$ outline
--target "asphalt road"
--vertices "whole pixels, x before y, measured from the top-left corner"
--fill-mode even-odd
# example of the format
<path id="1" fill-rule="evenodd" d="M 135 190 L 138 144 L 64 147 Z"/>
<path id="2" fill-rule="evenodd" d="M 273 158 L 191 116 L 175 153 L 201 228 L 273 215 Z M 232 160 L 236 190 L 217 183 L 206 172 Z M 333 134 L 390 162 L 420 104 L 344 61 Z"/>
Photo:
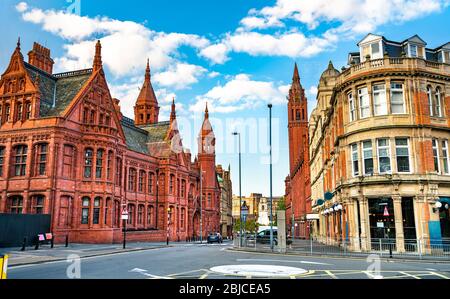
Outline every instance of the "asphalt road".
<path id="1" fill-rule="evenodd" d="M 70 275 L 84 279 L 147 279 L 192 278 L 207 279 L 218 278 L 281 278 L 304 279 L 388 279 L 450 279 L 450 263 L 417 262 L 374 260 L 367 263 L 366 259 L 294 256 L 275 254 L 252 253 L 231 251 L 231 244 L 185 244 L 171 247 L 84 258 L 77 262 L 60 261 L 12 267 L 8 270 L 8 279 L 60 279 L 69 278 L 67 274 L 68 269 Z M 237 265 L 241 267 L 225 267 L 227 272 L 217 272 L 211 267 Z M 252 273 L 246 270 L 252 268 Z M 285 268 L 289 272 L 283 272 Z"/>

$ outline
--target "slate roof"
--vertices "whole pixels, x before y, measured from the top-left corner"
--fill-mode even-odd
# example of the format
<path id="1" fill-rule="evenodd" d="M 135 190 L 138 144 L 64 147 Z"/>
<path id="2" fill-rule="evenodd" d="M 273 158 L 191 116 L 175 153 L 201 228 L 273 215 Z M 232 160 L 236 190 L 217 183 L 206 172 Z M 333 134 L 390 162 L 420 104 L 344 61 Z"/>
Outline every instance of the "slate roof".
<path id="1" fill-rule="evenodd" d="M 170 121 L 160 122 L 156 124 L 137 127 L 132 119 L 123 116 L 122 121 L 122 126 L 126 139 L 127 146 L 133 150 L 141 153 L 159 156 L 168 156 L 170 153 L 170 141 L 166 140 L 167 133 L 170 127 Z"/>
<path id="2" fill-rule="evenodd" d="M 31 78 L 35 83 L 38 77 L 39 79 L 39 89 L 41 93 L 40 117 L 59 116 L 64 111 L 91 76 L 92 72 L 92 69 L 81 70 L 65 73 L 51 75 L 39 69 L 28 63 L 24 62 L 26 70 Z M 52 104 L 55 100 L 55 105 Z"/>

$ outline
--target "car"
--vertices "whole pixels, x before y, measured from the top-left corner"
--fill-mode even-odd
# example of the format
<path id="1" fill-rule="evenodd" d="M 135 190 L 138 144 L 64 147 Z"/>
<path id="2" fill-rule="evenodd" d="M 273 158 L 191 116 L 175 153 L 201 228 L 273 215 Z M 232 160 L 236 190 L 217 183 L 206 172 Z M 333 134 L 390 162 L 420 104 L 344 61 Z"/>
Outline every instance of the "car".
<path id="1" fill-rule="evenodd" d="M 222 243 L 223 241 L 223 239 L 220 233 L 210 233 L 207 238 L 207 243 Z"/>
<path id="2" fill-rule="evenodd" d="M 256 241 L 257 243 L 266 244 L 270 244 L 270 229 L 266 229 L 261 231 L 256 235 Z M 273 237 L 274 245 L 277 245 L 278 243 L 278 238 L 277 230 L 275 229 L 273 229 Z M 286 238 L 286 244 L 288 245 L 292 244 L 292 240 L 288 238 Z"/>

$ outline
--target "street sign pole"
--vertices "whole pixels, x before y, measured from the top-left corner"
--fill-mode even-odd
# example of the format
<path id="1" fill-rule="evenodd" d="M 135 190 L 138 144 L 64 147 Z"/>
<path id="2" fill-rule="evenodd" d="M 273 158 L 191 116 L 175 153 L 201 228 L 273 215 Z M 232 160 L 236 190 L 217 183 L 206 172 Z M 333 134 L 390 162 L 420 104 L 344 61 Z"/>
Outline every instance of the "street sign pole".
<path id="1" fill-rule="evenodd" d="M 128 217 L 128 212 L 126 206 L 126 204 L 123 208 L 121 215 L 121 217 L 123 221 L 123 249 L 127 248 L 126 247 L 126 229 Z"/>

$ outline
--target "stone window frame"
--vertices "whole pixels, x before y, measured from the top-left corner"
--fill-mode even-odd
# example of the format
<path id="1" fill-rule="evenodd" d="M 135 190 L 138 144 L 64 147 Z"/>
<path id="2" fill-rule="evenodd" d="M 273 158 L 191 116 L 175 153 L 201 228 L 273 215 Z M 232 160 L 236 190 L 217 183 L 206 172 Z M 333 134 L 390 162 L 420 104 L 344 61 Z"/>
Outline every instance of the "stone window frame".
<path id="1" fill-rule="evenodd" d="M 33 148 L 34 148 L 33 158 L 34 158 L 33 168 L 34 176 L 46 176 L 47 174 L 47 168 L 49 152 L 49 143 L 47 142 L 41 142 L 34 144 Z M 45 145 L 45 151 L 42 150 Z"/>
<path id="2" fill-rule="evenodd" d="M 12 170 L 12 176 L 15 177 L 21 177 L 26 176 L 27 165 L 28 161 L 28 145 L 20 143 L 21 144 L 16 144 L 12 147 L 13 151 L 12 158 L 12 164 L 11 162 Z M 18 148 L 22 148 L 22 149 L 19 154 L 18 152 Z M 20 162 L 18 162 L 18 157 L 20 160 Z M 18 173 L 17 175 L 18 171 L 19 169 L 19 175 Z"/>
<path id="3" fill-rule="evenodd" d="M 5 168 L 5 164 L 6 150 L 6 146 L 2 145 L 0 145 L 0 178 L 4 177 L 3 176 L 3 173 Z"/>
<path id="4" fill-rule="evenodd" d="M 94 149 L 91 147 L 86 147 L 84 150 L 84 155 L 83 174 L 83 178 L 86 179 L 92 179 L 93 172 L 92 172 L 94 164 L 93 162 L 94 160 Z M 89 175 L 87 174 L 89 171 Z M 87 154 L 90 153 L 89 155 Z"/>

